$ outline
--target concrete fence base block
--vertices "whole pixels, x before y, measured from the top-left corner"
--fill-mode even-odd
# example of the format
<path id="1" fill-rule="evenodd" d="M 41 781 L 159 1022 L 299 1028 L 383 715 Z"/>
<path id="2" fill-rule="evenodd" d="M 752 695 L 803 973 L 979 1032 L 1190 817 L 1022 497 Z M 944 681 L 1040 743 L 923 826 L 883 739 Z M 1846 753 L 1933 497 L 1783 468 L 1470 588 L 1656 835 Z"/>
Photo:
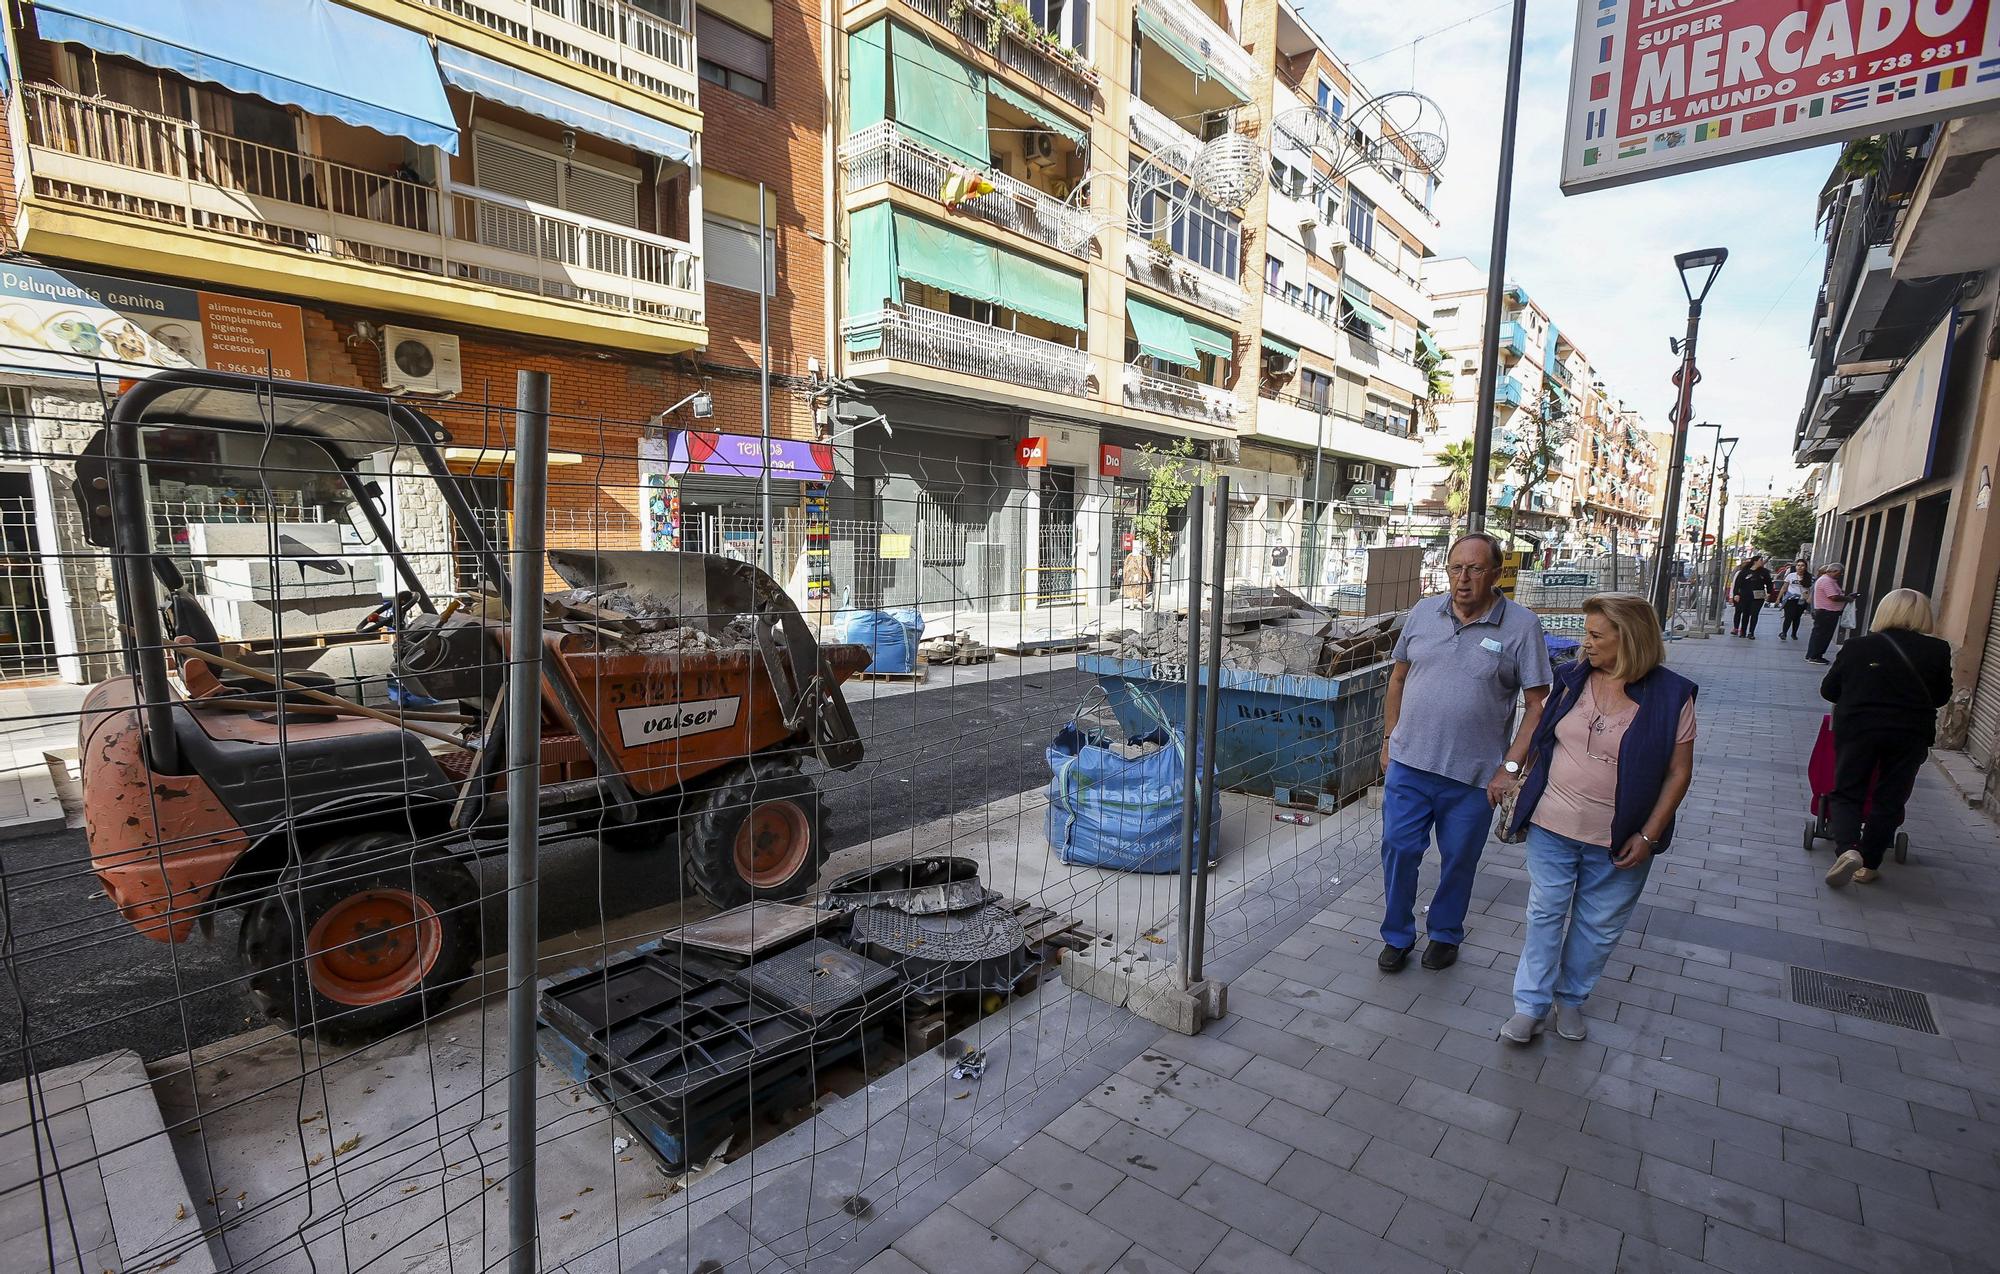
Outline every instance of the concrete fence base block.
<path id="1" fill-rule="evenodd" d="M 1129 1011 L 1145 1019 L 1182 1034 L 1197 1034 L 1205 1023 L 1225 1016 L 1227 1004 L 1227 983 L 1205 979 L 1183 987 L 1175 964 L 1150 956 L 1147 952 L 1128 950 L 1121 951 L 1072 953 L 1061 964 L 1063 982 L 1073 989 Z"/>

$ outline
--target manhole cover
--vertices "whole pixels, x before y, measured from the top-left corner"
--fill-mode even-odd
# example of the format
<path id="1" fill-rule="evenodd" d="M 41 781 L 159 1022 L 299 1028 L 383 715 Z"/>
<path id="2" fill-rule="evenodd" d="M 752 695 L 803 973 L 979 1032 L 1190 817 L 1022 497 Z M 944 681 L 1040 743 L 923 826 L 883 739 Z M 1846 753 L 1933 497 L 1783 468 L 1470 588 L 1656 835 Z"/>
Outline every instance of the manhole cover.
<path id="1" fill-rule="evenodd" d="M 1796 1003 L 1935 1035 L 1939 1033 L 1926 996 L 1911 990 L 1800 967 L 1791 966 L 1791 999 Z"/>

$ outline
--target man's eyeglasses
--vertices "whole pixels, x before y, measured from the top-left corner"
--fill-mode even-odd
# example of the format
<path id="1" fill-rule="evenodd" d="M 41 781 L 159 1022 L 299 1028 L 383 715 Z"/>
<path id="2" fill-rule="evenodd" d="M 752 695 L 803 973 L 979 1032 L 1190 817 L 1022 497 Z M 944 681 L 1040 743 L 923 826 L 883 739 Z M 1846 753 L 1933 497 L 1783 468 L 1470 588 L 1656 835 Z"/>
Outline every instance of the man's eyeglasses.
<path id="1" fill-rule="evenodd" d="M 1491 572 L 1497 568 L 1484 565 L 1450 564 L 1445 568 L 1448 575 L 1459 576 L 1471 576 L 1482 575 Z"/>

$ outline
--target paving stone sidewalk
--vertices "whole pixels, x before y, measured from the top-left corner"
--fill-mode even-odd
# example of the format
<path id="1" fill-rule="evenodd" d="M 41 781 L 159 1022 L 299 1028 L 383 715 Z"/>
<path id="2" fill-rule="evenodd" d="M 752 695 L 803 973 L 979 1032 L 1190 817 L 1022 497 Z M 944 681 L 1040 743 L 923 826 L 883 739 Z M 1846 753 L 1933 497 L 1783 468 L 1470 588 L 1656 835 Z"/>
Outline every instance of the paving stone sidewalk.
<path id="1" fill-rule="evenodd" d="M 1807 760 L 1821 717 L 1817 670 L 1768 631 L 1762 639 L 1677 642 L 1671 662 L 1702 685 L 1697 771 L 1671 854 L 1657 862 L 1630 932 L 1588 1007 L 1590 1040 L 1508 1047 L 1494 1036 L 1507 1014 L 1527 885 L 1520 848 L 1489 843 L 1461 963 L 1447 972 L 1376 972 L 1379 870 L 1354 883 L 1232 982 L 1229 1017 L 1198 1038 L 1164 1035 L 879 1252 L 850 1254 L 868 1274 L 1127 1274 L 1328 1271 L 1953 1271 L 2000 1270 L 2000 835 L 1928 769 L 1910 809 L 1911 860 L 1888 866 L 1880 883 L 1833 892 L 1821 880 L 1830 852 L 1802 850 Z M 1924 993 L 1936 1018 L 1936 1035 L 1802 1005 L 1790 999 L 1792 967 L 1864 977 Z"/>

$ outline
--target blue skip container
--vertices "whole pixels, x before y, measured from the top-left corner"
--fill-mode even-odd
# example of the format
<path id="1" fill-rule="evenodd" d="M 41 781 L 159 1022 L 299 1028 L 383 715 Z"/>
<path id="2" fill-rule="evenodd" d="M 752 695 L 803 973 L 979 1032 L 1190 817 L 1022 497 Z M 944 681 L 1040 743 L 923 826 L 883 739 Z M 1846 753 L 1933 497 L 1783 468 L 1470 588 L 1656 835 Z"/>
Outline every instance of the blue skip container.
<path id="1" fill-rule="evenodd" d="M 1335 676 L 1270 675 L 1224 666 L 1219 671 L 1217 778 L 1222 789 L 1268 796 L 1284 791 L 1293 803 L 1311 801 L 1328 810 L 1378 781 L 1386 687 L 1394 662 L 1386 660 Z M 1077 656 L 1077 667 L 1098 679 L 1121 726 L 1136 737 L 1158 727 L 1140 694 L 1157 705 L 1173 729 L 1184 730 L 1186 664 L 1091 653 Z M 1209 680 L 1205 667 L 1192 668 L 1206 694 Z"/>

